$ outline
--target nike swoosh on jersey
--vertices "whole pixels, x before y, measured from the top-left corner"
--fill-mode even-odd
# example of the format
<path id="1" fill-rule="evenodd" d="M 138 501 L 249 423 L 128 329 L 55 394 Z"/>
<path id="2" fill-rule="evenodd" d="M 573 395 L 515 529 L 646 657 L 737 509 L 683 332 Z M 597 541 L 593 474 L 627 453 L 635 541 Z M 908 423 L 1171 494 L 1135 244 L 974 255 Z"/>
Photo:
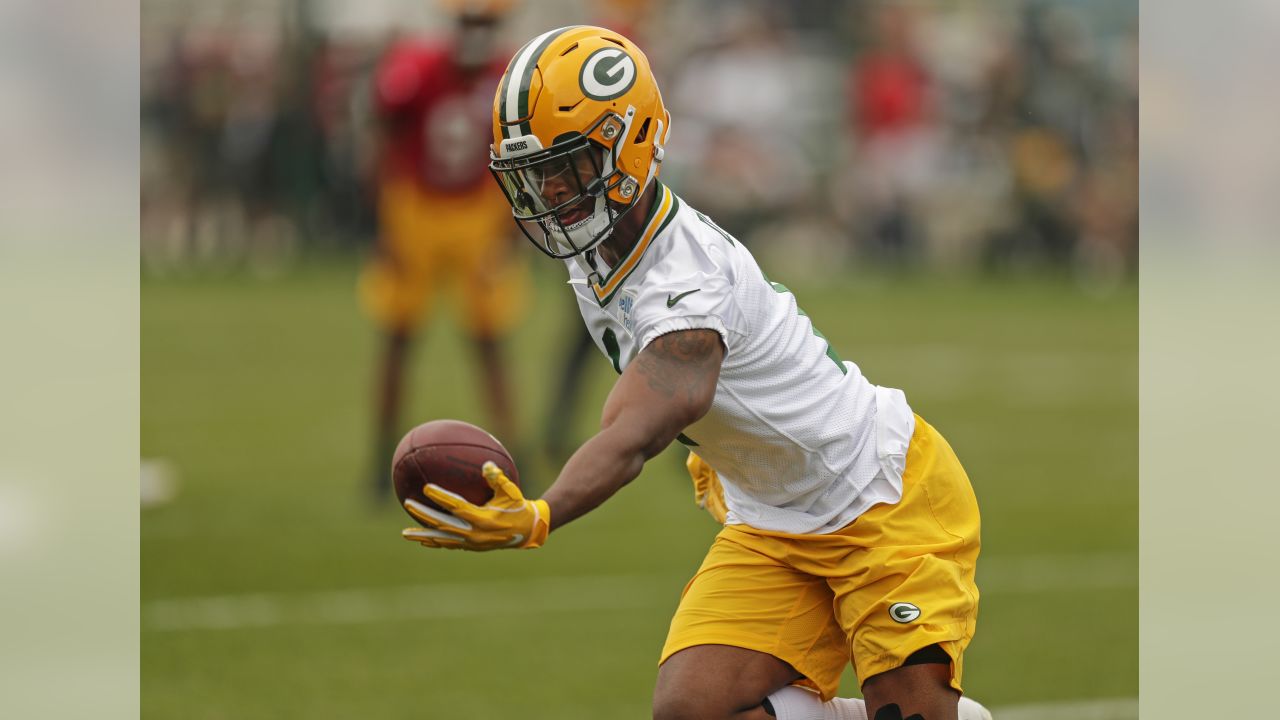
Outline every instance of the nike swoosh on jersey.
<path id="1" fill-rule="evenodd" d="M 700 291 L 702 289 L 699 288 L 682 293 L 673 297 L 673 296 L 669 294 L 666 302 L 668 308 L 674 307 L 680 300 L 689 295 Z"/>

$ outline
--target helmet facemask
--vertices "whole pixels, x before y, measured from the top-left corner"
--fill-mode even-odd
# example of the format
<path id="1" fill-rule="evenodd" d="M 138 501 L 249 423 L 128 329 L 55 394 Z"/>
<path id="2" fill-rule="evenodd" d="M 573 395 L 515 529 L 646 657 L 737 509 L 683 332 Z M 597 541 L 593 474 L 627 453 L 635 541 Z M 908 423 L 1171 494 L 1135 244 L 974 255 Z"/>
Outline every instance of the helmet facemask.
<path id="1" fill-rule="evenodd" d="M 584 133 L 567 133 L 555 139 L 551 147 L 543 149 L 536 136 L 530 135 L 503 140 L 500 158 L 496 151 L 491 156 L 490 169 L 506 196 L 518 225 L 534 245 L 551 257 L 563 259 L 589 253 L 609 236 L 618 222 L 634 205 L 639 195 L 634 180 L 617 169 L 617 157 L 624 143 L 634 111 L 629 109 L 625 119 L 610 111 Z M 630 200 L 624 205 L 610 200 L 608 194 L 624 184 L 621 194 Z M 593 134 L 614 140 L 612 145 L 607 147 L 589 138 Z"/>

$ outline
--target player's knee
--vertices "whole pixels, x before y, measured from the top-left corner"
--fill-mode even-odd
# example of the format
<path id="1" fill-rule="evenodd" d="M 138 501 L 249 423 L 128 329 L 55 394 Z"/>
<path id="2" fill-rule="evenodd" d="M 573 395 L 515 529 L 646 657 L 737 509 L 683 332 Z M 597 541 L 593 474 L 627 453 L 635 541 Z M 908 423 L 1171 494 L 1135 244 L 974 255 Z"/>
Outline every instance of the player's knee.
<path id="1" fill-rule="evenodd" d="M 927 718 L 935 716 L 939 710 L 943 713 L 940 717 L 953 718 L 959 694 L 951 685 L 951 668 L 949 658 L 942 653 L 935 658 L 928 651 L 914 654 L 907 664 L 886 672 L 872 676 L 863 683 L 862 689 L 867 702 L 867 714 L 874 719 L 896 719 L 894 712 L 901 711 L 904 717 L 913 714 L 922 714 Z M 899 711 L 887 706 L 900 706 Z M 887 711 L 881 716 L 880 710 Z"/>

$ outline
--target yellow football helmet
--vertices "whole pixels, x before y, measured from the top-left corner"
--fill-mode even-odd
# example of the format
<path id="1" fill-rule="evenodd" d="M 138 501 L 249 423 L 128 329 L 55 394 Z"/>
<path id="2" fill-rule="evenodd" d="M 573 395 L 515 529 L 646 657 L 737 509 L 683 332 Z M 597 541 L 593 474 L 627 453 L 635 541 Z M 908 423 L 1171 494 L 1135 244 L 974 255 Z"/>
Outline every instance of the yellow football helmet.
<path id="1" fill-rule="evenodd" d="M 490 168 L 511 205 L 518 225 L 539 249 L 557 259 L 589 253 L 605 239 L 658 175 L 671 122 L 644 52 L 614 31 L 592 26 L 570 26 L 545 32 L 524 45 L 510 62 L 495 95 Z"/>

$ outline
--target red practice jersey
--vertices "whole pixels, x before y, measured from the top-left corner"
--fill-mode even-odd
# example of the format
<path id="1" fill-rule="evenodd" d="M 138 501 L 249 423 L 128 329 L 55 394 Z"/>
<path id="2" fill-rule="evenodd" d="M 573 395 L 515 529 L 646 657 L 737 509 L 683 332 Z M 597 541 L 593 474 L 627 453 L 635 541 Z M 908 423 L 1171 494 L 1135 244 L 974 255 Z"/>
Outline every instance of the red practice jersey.
<path id="1" fill-rule="evenodd" d="M 375 104 L 386 132 L 380 167 L 380 179 L 385 182 L 416 178 L 426 190 L 450 194 L 471 192 L 491 181 L 488 170 L 493 100 L 499 80 L 505 70 L 506 60 L 496 58 L 489 66 L 477 69 L 461 69 L 453 60 L 451 47 L 446 43 L 435 44 L 409 40 L 392 44 L 381 61 L 375 76 Z"/>
<path id="2" fill-rule="evenodd" d="M 850 78 L 849 93 L 854 101 L 862 133 L 867 136 L 917 127 L 926 120 L 929 79 L 923 67 L 912 58 L 901 54 L 876 53 L 864 56 L 856 66 Z"/>

